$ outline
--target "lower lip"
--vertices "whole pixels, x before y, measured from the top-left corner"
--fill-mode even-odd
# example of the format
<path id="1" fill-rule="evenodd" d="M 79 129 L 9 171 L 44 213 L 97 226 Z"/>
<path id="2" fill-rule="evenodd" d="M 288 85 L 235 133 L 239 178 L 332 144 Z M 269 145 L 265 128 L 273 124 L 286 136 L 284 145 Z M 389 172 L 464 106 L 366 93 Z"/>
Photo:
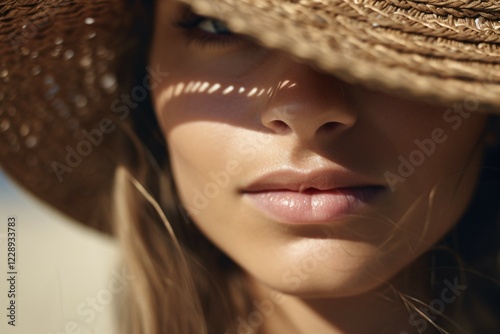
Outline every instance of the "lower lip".
<path id="1" fill-rule="evenodd" d="M 383 190 L 383 187 L 358 187 L 354 188 L 345 188 L 326 191 L 314 191 L 298 192 L 287 190 L 278 190 L 244 193 L 256 208 L 274 220 L 284 223 L 297 224 L 308 224 L 327 223 L 332 222 L 348 214 L 352 214 L 357 212 L 367 205 L 371 201 Z"/>

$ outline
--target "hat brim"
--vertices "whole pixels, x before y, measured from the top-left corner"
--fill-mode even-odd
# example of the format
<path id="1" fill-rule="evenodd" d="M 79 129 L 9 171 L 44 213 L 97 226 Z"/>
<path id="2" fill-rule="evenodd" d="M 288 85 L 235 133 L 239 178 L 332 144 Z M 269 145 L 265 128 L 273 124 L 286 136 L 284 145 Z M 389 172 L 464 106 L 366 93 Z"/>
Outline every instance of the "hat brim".
<path id="1" fill-rule="evenodd" d="M 91 2 L 81 0 L 31 1 L 10 1 L 0 5 L 0 166 L 10 177 L 37 197 L 79 222 L 105 232 L 110 232 L 110 195 L 114 172 L 118 162 L 116 151 L 122 140 L 118 129 L 127 126 L 131 117 L 119 119 L 112 106 L 122 93 L 129 93 L 132 85 L 129 71 L 123 71 L 124 57 L 129 62 L 134 58 L 138 38 L 129 32 L 134 31 L 139 9 L 134 1 L 115 0 Z"/>
<path id="2" fill-rule="evenodd" d="M 478 9 L 473 17 L 456 17 L 450 14 L 439 16 L 433 13 L 421 12 L 412 7 L 398 7 L 387 1 L 369 1 L 331 0 L 327 1 L 229 0 L 206 1 L 202 0 L 180 0 L 192 7 L 198 14 L 223 20 L 233 32 L 250 36 L 267 47 L 281 49 L 323 70 L 349 82 L 362 84 L 370 88 L 404 96 L 409 98 L 444 104 L 462 102 L 466 99 L 474 99 L 480 111 L 500 113 L 500 53 L 498 45 L 500 41 L 499 31 L 492 28 L 497 20 L 487 18 L 500 16 L 500 5 L 496 12 L 491 6 L 488 12 Z"/>

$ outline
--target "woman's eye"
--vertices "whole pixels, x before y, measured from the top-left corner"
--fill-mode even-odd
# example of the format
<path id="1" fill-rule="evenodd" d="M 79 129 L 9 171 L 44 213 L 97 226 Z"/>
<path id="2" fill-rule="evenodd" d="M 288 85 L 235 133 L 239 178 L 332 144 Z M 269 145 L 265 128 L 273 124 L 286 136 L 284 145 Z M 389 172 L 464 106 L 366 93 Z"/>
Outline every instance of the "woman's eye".
<path id="1" fill-rule="evenodd" d="M 209 33 L 218 34 L 231 34 L 231 32 L 227 26 L 221 21 L 216 19 L 206 18 L 198 25 L 198 28 Z"/>
<path id="2" fill-rule="evenodd" d="M 185 36 L 189 43 L 193 42 L 201 46 L 206 47 L 210 46 L 215 47 L 220 47 L 225 46 L 243 41 L 242 37 L 232 33 L 223 21 L 214 18 L 201 16 L 194 13 L 190 10 L 186 10 L 179 21 L 174 22 L 174 26 L 183 30 Z"/>

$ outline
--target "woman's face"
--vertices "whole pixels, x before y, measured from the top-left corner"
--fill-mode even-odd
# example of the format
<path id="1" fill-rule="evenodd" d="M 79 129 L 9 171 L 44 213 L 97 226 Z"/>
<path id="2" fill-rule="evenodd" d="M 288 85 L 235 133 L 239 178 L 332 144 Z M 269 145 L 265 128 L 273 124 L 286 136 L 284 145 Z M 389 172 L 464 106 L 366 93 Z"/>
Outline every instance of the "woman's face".
<path id="1" fill-rule="evenodd" d="M 158 1 L 155 33 L 150 66 L 170 74 L 153 91 L 154 106 L 159 123 L 167 141 L 172 170 L 181 200 L 193 221 L 209 239 L 256 279 L 272 289 L 301 296 L 349 296 L 367 291 L 387 280 L 440 239 L 461 216 L 471 196 L 481 161 L 480 135 L 485 126 L 486 115 L 470 112 L 478 107 L 473 96 L 464 96 L 464 101 L 454 106 L 433 106 L 408 101 L 348 84 L 299 62 L 283 52 L 268 49 L 236 36 L 224 35 L 224 28 L 209 20 L 190 22 L 190 32 L 173 24 L 184 18 L 182 8 L 176 1 Z"/>

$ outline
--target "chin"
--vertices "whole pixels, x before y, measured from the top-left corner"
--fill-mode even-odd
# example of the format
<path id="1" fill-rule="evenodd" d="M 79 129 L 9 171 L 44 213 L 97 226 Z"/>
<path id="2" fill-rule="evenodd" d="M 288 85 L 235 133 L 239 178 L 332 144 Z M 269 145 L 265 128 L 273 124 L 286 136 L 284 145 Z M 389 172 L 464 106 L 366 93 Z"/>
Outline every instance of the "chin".
<path id="1" fill-rule="evenodd" d="M 298 271 L 290 269 L 283 271 L 272 271 L 263 269 L 262 272 L 249 273 L 254 277 L 262 284 L 269 289 L 283 294 L 305 298 L 341 298 L 358 296 L 380 288 L 385 288 L 386 284 L 397 271 L 397 268 L 390 272 L 387 271 L 387 267 L 380 266 L 378 270 L 368 270 L 370 264 L 365 264 L 356 269 L 351 269 L 343 271 L 329 269 L 324 265 L 320 265 L 315 269 L 308 273 L 305 271 Z"/>

